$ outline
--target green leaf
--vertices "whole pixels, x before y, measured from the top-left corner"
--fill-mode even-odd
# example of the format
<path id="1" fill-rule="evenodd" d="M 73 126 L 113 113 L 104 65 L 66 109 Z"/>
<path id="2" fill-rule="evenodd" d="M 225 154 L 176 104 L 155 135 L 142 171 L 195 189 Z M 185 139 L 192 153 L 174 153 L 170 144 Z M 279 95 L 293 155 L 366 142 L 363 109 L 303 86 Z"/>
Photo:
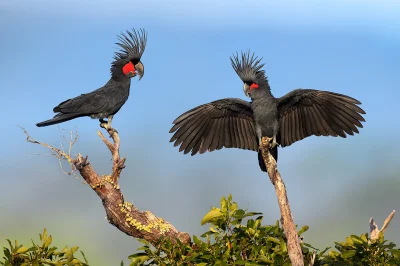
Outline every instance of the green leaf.
<path id="1" fill-rule="evenodd" d="M 27 247 L 22 246 L 19 248 L 18 249 L 16 252 L 16 253 L 21 254 L 21 253 L 25 253 L 28 249 Z"/>
<path id="2" fill-rule="evenodd" d="M 205 237 L 209 237 L 209 235 L 212 235 L 217 234 L 215 232 L 211 231 L 207 231 L 200 236 L 204 238 Z"/>
<path id="3" fill-rule="evenodd" d="M 43 237 L 42 236 L 41 240 L 44 241 L 47 239 L 47 230 L 48 229 L 44 228 Z"/>
<path id="4" fill-rule="evenodd" d="M 378 235 L 379 237 L 379 242 L 382 243 L 384 242 L 384 234 L 380 231 Z"/>
<path id="5" fill-rule="evenodd" d="M 237 209 L 239 210 L 236 210 L 233 216 L 235 219 L 243 219 L 245 214 L 245 211 L 241 209 Z"/>
<path id="6" fill-rule="evenodd" d="M 255 221 L 255 222 L 253 226 L 254 229 L 258 229 L 260 227 L 262 219 L 262 216 L 259 216 Z"/>
<path id="7" fill-rule="evenodd" d="M 255 230 L 252 228 L 248 228 L 248 230 L 247 230 L 249 235 L 252 236 L 255 234 Z"/>
<path id="8" fill-rule="evenodd" d="M 218 232 L 214 227 L 210 226 L 209 229 L 211 232 L 218 233 Z"/>
<path id="9" fill-rule="evenodd" d="M 335 257 L 340 255 L 340 253 L 336 251 L 332 250 L 327 254 L 331 257 Z"/>
<path id="10" fill-rule="evenodd" d="M 277 244 L 280 244 L 280 241 L 277 239 L 273 237 L 267 237 L 266 241 L 269 242 L 273 242 Z"/>
<path id="11" fill-rule="evenodd" d="M 365 243 L 363 244 L 367 244 L 368 242 L 368 238 L 367 240 L 366 234 L 362 234 L 361 236 L 361 240 Z"/>
<path id="12" fill-rule="evenodd" d="M 303 226 L 302 227 L 299 231 L 298 234 L 299 236 L 305 232 L 309 230 L 309 226 L 307 225 Z"/>
<path id="13" fill-rule="evenodd" d="M 225 197 L 222 197 L 220 201 L 221 208 L 221 212 L 224 214 L 227 214 L 228 208 L 228 202 Z"/>
<path id="14" fill-rule="evenodd" d="M 259 261 L 261 262 L 268 263 L 272 263 L 270 264 L 274 263 L 274 261 L 269 259 L 265 256 L 264 255 L 260 255 L 258 258 Z"/>
<path id="15" fill-rule="evenodd" d="M 346 259 L 354 257 L 357 251 L 355 250 L 349 250 L 342 252 L 341 257 L 344 259 Z"/>
<path id="16" fill-rule="evenodd" d="M 7 259 L 11 259 L 11 254 L 10 250 L 4 247 L 3 246 L 3 251 L 5 256 L 6 256 Z"/>
<path id="17" fill-rule="evenodd" d="M 246 213 L 243 217 L 246 217 L 258 215 L 262 215 L 264 213 L 258 212 L 250 212 Z"/>
<path id="18" fill-rule="evenodd" d="M 354 244 L 358 245 L 362 245 L 364 243 L 362 239 L 359 237 L 355 235 L 352 235 L 350 236 L 354 243 Z"/>
<path id="19" fill-rule="evenodd" d="M 149 246 L 143 246 L 141 247 L 140 247 L 136 250 L 144 250 L 145 251 L 150 249 Z"/>
<path id="20" fill-rule="evenodd" d="M 238 206 L 236 202 L 234 202 L 231 206 L 230 210 L 230 214 L 228 215 L 233 216 L 238 207 Z"/>
<path id="21" fill-rule="evenodd" d="M 196 245 L 201 246 L 202 242 L 197 236 L 193 235 L 193 240 Z"/>
<path id="22" fill-rule="evenodd" d="M 346 243 L 347 245 L 352 246 L 353 245 L 353 241 L 351 237 L 346 237 Z"/>
<path id="23" fill-rule="evenodd" d="M 11 241 L 8 239 L 5 240 L 8 242 L 11 249 L 12 251 L 13 247 Z"/>
<path id="24" fill-rule="evenodd" d="M 287 247 L 285 242 L 282 238 L 280 241 L 281 250 L 284 252 L 287 252 Z"/>
<path id="25" fill-rule="evenodd" d="M 49 236 L 48 237 L 44 239 L 43 244 L 44 248 L 48 247 L 52 242 L 52 236 L 51 235 Z"/>
<path id="26" fill-rule="evenodd" d="M 80 248 L 77 246 L 75 246 L 71 248 L 71 254 L 73 254 Z"/>
<path id="27" fill-rule="evenodd" d="M 84 252 L 80 251 L 80 252 L 82 255 L 85 261 L 85 263 L 88 263 L 88 261 L 85 256 Z"/>
<path id="28" fill-rule="evenodd" d="M 212 219 L 217 218 L 223 216 L 223 215 L 220 209 L 218 208 L 216 208 L 212 210 L 206 214 L 203 218 L 201 222 L 201 225 L 205 225 L 203 224 L 210 222 Z"/>
<path id="29" fill-rule="evenodd" d="M 128 258 L 132 261 L 133 265 L 138 265 L 136 264 L 141 263 L 147 261 L 149 258 L 147 254 L 145 253 L 135 253 L 137 254 L 130 255 Z"/>

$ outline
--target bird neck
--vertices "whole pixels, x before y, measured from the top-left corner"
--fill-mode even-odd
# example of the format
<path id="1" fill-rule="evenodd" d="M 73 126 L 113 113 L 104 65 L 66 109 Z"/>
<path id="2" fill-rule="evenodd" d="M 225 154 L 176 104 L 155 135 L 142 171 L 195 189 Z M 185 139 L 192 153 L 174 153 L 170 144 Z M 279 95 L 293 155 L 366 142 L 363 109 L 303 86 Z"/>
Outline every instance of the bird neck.
<path id="1" fill-rule="evenodd" d="M 116 64 L 117 65 L 112 65 L 111 70 L 111 79 L 115 81 L 126 82 L 131 79 L 125 75 L 122 70 L 122 65 Z"/>
<path id="2" fill-rule="evenodd" d="M 128 90 L 129 92 L 130 87 L 131 79 L 125 76 L 118 76 L 112 75 L 112 76 L 109 81 L 108 81 L 106 85 L 113 86 L 117 86 Z"/>
<path id="3" fill-rule="evenodd" d="M 132 79 L 128 77 L 123 74 L 119 75 L 121 74 L 117 74 L 113 73 L 112 72 L 111 79 L 118 82 L 130 82 L 130 79 Z"/>

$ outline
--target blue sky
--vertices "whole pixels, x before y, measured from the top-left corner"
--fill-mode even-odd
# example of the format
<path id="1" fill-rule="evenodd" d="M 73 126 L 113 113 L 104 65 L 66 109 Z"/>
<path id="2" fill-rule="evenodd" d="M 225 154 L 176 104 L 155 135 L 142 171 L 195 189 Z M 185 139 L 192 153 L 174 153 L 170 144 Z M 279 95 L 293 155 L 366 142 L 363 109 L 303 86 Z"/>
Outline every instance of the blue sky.
<path id="1" fill-rule="evenodd" d="M 119 131 L 122 143 L 121 154 L 129 159 L 120 181 L 125 197 L 141 209 L 148 209 L 176 225 L 178 229 L 197 234 L 207 229 L 199 226 L 201 218 L 212 205 L 218 204 L 220 197 L 231 192 L 239 204 L 252 210 L 265 212 L 265 223 L 273 223 L 280 217 L 274 191 L 267 176 L 259 171 L 256 154 L 249 151 L 227 149 L 193 157 L 179 153 L 169 141 L 171 122 L 181 113 L 195 106 L 221 98 L 234 97 L 245 99 L 241 81 L 230 66 L 229 57 L 233 52 L 250 49 L 263 59 L 273 94 L 279 97 L 296 88 L 310 88 L 334 91 L 357 98 L 366 112 L 366 122 L 360 134 L 346 139 L 311 137 L 280 151 L 279 166 L 287 187 L 295 219 L 298 224 L 312 226 L 305 239 L 321 248 L 343 239 L 347 234 L 367 232 L 369 216 L 374 216 L 380 226 L 392 209 L 398 208 L 400 184 L 398 177 L 399 140 L 398 91 L 400 62 L 400 23 L 397 17 L 400 12 L 400 4 L 395 1 L 296 1 L 99 1 L 0 1 L 0 85 L 3 110 L 7 110 L 2 119 L 3 148 L 0 153 L 2 174 L 0 186 L 7 188 L 0 194 L 0 209 L 7 219 L 0 219 L 0 241 L 7 237 L 30 240 L 46 226 L 60 244 L 78 244 L 99 265 L 110 265 L 126 258 L 138 246 L 136 242 L 105 222 L 104 211 L 95 194 L 81 182 L 62 173 L 55 158 L 33 154 L 48 152 L 27 142 L 17 124 L 26 128 L 33 137 L 56 146 L 60 145 L 59 127 L 36 128 L 35 123 L 53 117 L 52 108 L 64 100 L 100 87 L 109 79 L 109 70 L 118 33 L 127 29 L 144 27 L 148 32 L 148 44 L 142 60 L 145 66 L 145 75 L 141 81 L 133 80 L 129 100 L 112 122 Z M 78 131 L 80 139 L 73 152 L 87 154 L 98 173 L 109 173 L 111 165 L 109 154 L 96 135 L 97 121 L 85 117 L 62 124 L 61 128 Z M 388 238 L 400 244 L 400 220 L 396 216 L 388 231 Z M 90 244 L 93 238 L 105 257 L 100 257 Z M 119 241 L 118 250 L 109 241 Z"/>

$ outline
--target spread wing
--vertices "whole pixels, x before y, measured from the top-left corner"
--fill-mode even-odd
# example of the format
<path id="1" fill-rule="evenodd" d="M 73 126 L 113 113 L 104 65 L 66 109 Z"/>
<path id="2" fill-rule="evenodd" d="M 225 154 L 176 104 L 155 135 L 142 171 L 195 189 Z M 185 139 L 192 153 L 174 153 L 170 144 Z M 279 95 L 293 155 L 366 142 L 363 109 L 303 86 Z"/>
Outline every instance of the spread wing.
<path id="1" fill-rule="evenodd" d="M 345 138 L 347 134 L 352 135 L 359 132 L 357 127 L 362 128 L 361 122 L 365 122 L 365 119 L 360 115 L 366 112 L 357 106 L 362 104 L 357 100 L 348 96 L 332 92 L 308 89 L 297 89 L 278 99 L 278 109 L 280 117 L 280 143 L 282 147 L 288 146 L 295 142 L 312 135 L 321 136 L 339 136 Z"/>
<path id="2" fill-rule="evenodd" d="M 175 132 L 170 141 L 171 142 L 175 141 L 174 146 L 180 145 L 179 151 L 184 151 L 185 154 L 192 151 L 191 155 L 195 155 L 198 151 L 201 154 L 207 151 L 219 150 L 223 147 L 230 148 L 237 148 L 257 151 L 257 140 L 253 123 L 253 113 L 250 103 L 240 99 L 228 98 L 201 105 L 186 112 L 181 115 L 173 121 L 174 126 L 171 128 L 170 133 Z"/>

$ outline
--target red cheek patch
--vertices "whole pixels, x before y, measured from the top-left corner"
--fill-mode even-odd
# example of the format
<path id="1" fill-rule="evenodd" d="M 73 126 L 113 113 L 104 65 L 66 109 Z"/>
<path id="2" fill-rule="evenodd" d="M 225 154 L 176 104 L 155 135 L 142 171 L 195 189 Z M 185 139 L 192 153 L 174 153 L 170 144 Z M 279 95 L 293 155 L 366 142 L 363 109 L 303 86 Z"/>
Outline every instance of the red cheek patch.
<path id="1" fill-rule="evenodd" d="M 259 85 L 255 83 L 254 83 L 250 86 L 250 90 L 259 88 Z"/>
<path id="2" fill-rule="evenodd" d="M 131 72 L 135 72 L 135 68 L 132 62 L 130 62 L 125 65 L 124 66 L 122 69 L 122 70 L 124 74 L 125 75 L 126 75 Z"/>

